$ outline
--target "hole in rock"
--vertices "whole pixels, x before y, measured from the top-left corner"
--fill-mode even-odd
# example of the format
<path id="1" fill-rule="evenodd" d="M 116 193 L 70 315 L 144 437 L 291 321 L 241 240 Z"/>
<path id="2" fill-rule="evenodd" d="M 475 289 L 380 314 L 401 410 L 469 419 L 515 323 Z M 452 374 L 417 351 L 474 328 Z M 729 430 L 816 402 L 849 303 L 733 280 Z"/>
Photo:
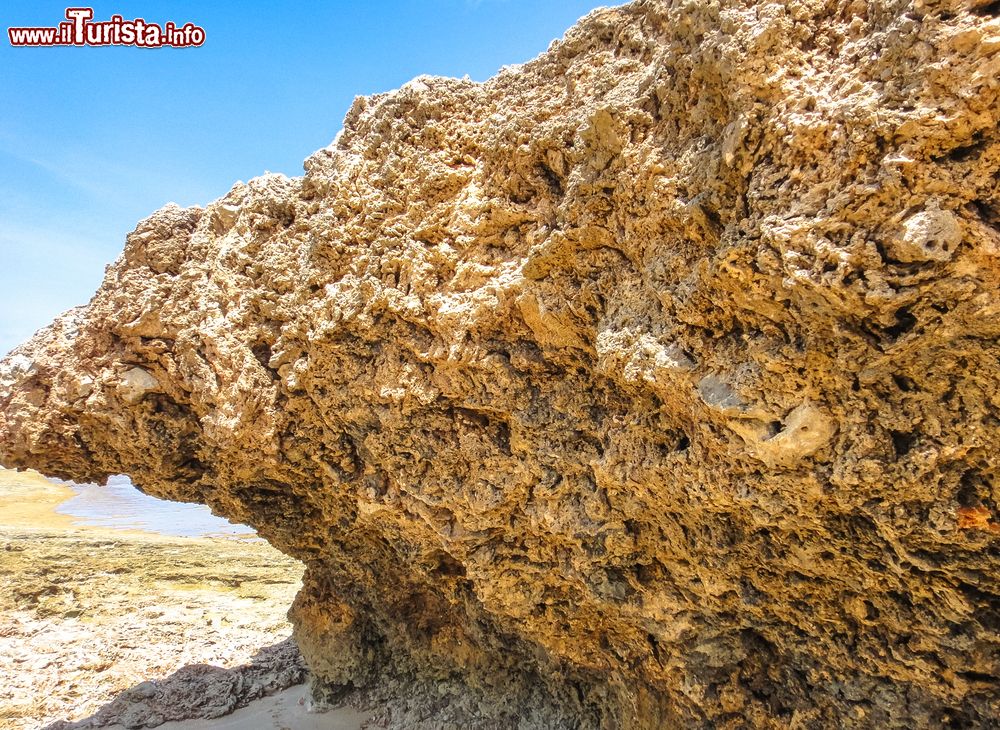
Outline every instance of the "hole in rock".
<path id="1" fill-rule="evenodd" d="M 264 368 L 270 370 L 269 362 L 272 356 L 272 350 L 270 345 L 264 341 L 256 345 L 252 348 L 252 352 L 257 360 Z"/>
<path id="2" fill-rule="evenodd" d="M 288 640 L 292 631 L 286 613 L 301 585 L 303 564 L 278 552 L 248 528 L 212 515 L 207 507 L 158 499 L 143 493 L 125 477 L 112 477 L 105 486 L 49 480 L 33 472 L 0 471 L 0 572 L 7 576 L 0 598 L 0 616 L 16 610 L 22 618 L 9 627 L 25 670 L 4 677 L 5 689 L 40 700 L 32 705 L 32 724 L 46 725 L 60 720 L 79 721 L 99 713 L 110 724 L 141 702 L 150 713 L 134 718 L 139 725 L 156 718 L 156 710 L 168 705 L 184 707 L 193 697 L 231 706 L 254 699 L 246 691 L 258 677 L 282 675 L 279 690 L 304 681 L 304 667 L 297 648 Z M 76 693 L 37 694 L 38 687 L 59 687 L 71 672 Z"/>
<path id="3" fill-rule="evenodd" d="M 912 610 L 913 606 L 913 603 L 909 595 L 896 591 L 888 591 L 885 595 L 905 610 Z"/>
<path id="4" fill-rule="evenodd" d="M 711 207 L 703 204 L 702 209 L 706 218 L 714 228 L 720 229 L 724 227 L 723 224 L 722 219 L 718 211 Z"/>
<path id="5" fill-rule="evenodd" d="M 971 9 L 973 13 L 980 16 L 996 16 L 1000 15 L 1000 0 L 995 0 L 995 1 L 976 6 Z"/>
<path id="6" fill-rule="evenodd" d="M 996 208 L 985 201 L 981 200 L 974 200 L 970 205 L 973 212 L 978 215 L 985 224 L 1000 230 L 1000 212 Z"/>
<path id="7" fill-rule="evenodd" d="M 897 458 L 902 457 L 909 453 L 917 439 L 917 435 L 914 433 L 898 431 L 890 431 L 894 450 Z"/>
<path id="8" fill-rule="evenodd" d="M 959 483 L 959 487 L 956 497 L 960 507 L 967 508 L 974 508 L 981 505 L 980 488 L 982 485 L 982 480 L 978 472 L 974 469 L 970 469 L 963 474 Z"/>
<path id="9" fill-rule="evenodd" d="M 444 576 L 463 577 L 467 574 L 465 567 L 451 555 L 442 551 L 435 556 L 437 564 L 434 569 L 435 574 Z"/>
<path id="10" fill-rule="evenodd" d="M 869 568 L 876 572 L 881 573 L 887 572 L 887 566 L 882 561 L 875 559 L 870 559 L 865 562 Z"/>
<path id="11" fill-rule="evenodd" d="M 985 140 L 979 140 L 966 145 L 959 146 L 952 149 L 947 152 L 944 157 L 951 161 L 958 162 L 965 162 L 971 160 L 977 159 L 985 148 L 987 144 Z"/>
<path id="12" fill-rule="evenodd" d="M 666 571 L 662 564 L 655 560 L 648 564 L 640 564 L 633 567 L 633 574 L 637 582 L 643 587 L 648 588 L 661 581 L 666 573 Z"/>
<path id="13" fill-rule="evenodd" d="M 1000 678 L 990 674 L 968 670 L 966 671 L 960 671 L 956 673 L 964 679 L 971 682 L 976 682 L 987 683 L 993 685 L 998 682 Z"/>
<path id="14" fill-rule="evenodd" d="M 684 452 L 690 447 L 691 443 L 689 436 L 684 431 L 676 430 L 669 430 L 664 433 L 663 438 L 657 445 L 657 450 L 659 454 L 665 456 L 671 453 Z"/>
<path id="15" fill-rule="evenodd" d="M 897 339 L 902 335 L 911 330 L 917 323 L 917 319 L 906 307 L 902 307 L 895 312 L 896 324 L 889 327 L 885 328 L 884 333 L 894 340 Z"/>
<path id="16" fill-rule="evenodd" d="M 562 196 L 564 191 L 562 182 L 559 176 L 545 163 L 541 163 L 538 170 L 540 176 L 546 183 L 551 193 L 558 196 Z"/>
<path id="17" fill-rule="evenodd" d="M 916 389 L 915 383 L 908 377 L 898 374 L 892 374 L 891 376 L 894 382 L 902 392 L 911 392 Z"/>

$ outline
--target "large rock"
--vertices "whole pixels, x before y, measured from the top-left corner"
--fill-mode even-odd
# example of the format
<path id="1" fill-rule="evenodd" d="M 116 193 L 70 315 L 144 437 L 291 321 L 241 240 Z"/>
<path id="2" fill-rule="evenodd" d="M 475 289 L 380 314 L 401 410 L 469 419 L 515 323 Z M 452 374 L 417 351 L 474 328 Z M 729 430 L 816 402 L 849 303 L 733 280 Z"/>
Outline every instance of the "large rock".
<path id="1" fill-rule="evenodd" d="M 168 206 L 138 225 L 89 306 L 68 313 L 8 357 L 0 369 L 0 462 L 66 478 L 99 480 L 124 471 L 152 495 L 208 503 L 216 512 L 248 524 L 308 568 L 293 611 L 297 639 L 322 691 L 369 683 L 386 672 L 424 682 L 460 680 L 476 696 L 482 724 L 531 727 L 983 727 L 1000 715 L 1000 386 L 1000 9 L 994 1 L 637 2 L 592 13 L 543 56 L 483 83 L 426 77 L 354 104 L 335 143 L 307 159 L 304 178 L 266 176 L 238 186 L 205 209 Z"/>

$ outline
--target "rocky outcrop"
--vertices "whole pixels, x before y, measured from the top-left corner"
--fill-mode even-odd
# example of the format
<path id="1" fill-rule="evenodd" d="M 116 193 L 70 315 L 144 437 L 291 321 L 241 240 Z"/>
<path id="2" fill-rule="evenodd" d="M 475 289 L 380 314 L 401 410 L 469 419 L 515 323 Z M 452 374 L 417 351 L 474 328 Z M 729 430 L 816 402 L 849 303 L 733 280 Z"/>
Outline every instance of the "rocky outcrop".
<path id="1" fill-rule="evenodd" d="M 356 100 L 335 143 L 307 159 L 302 179 L 270 175 L 239 185 L 207 208 L 166 207 L 138 225 L 89 306 L 68 313 L 6 359 L 0 375 L 0 462 L 89 481 L 124 471 L 152 495 L 207 503 L 307 564 L 305 585 L 292 609 L 297 641 L 323 694 L 391 673 L 422 684 L 467 687 L 484 726 L 556 727 L 973 727 L 1000 716 L 1000 485 L 997 474 L 1000 354 L 1000 10 L 995 3 L 938 0 L 825 2 L 639 2 L 593 13 L 539 58 L 484 83 L 421 77 L 392 93 Z"/>

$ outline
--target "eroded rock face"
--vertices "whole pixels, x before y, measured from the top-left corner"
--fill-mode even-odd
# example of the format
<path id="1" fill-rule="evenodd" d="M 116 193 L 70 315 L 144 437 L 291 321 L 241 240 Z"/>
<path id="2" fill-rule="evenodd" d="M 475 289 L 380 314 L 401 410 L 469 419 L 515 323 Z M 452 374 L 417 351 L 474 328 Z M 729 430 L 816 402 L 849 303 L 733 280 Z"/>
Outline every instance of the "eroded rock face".
<path id="1" fill-rule="evenodd" d="M 393 93 L 356 100 L 335 143 L 307 160 L 304 178 L 259 177 L 203 209 L 168 206 L 139 224 L 92 302 L 54 322 L 0 365 L 0 462 L 93 481 L 121 471 L 158 496 L 206 503 L 307 563 L 305 586 L 292 610 L 302 651 L 322 686 L 364 685 L 388 670 L 423 681 L 460 681 L 476 693 L 483 722 L 520 716 L 524 727 L 862 727 L 981 726 L 1000 715 L 1000 485 L 997 478 L 1000 353 L 1000 12 L 996 3 L 938 2 L 641 2 L 592 14 L 541 57 L 484 83 L 421 77 Z"/>

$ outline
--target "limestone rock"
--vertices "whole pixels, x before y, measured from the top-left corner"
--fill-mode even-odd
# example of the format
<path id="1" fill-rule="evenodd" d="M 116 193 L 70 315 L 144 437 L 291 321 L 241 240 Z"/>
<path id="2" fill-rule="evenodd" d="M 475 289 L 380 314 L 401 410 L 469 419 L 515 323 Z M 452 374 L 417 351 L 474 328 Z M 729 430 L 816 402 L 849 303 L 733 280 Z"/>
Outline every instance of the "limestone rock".
<path id="1" fill-rule="evenodd" d="M 952 212 L 933 209 L 918 212 L 907 219 L 899 236 L 889 241 L 889 251 L 898 260 L 907 263 L 926 261 L 948 261 L 963 238 L 956 216 Z"/>
<path id="2" fill-rule="evenodd" d="M 137 402 L 145 395 L 158 389 L 159 381 L 148 371 L 142 368 L 134 367 L 124 373 L 119 384 L 119 392 L 126 402 L 133 404 Z"/>
<path id="3" fill-rule="evenodd" d="M 141 222 L 91 303 L 43 330 L 0 365 L 0 463 L 96 481 L 121 471 L 158 496 L 207 503 L 307 564 L 305 585 L 291 614 L 320 695 L 390 674 L 445 692 L 460 682 L 482 727 L 985 727 L 1000 716 L 1000 386 L 1000 80 L 1000 16 L 995 3 L 924 0 L 639 2 L 593 13 L 537 59 L 481 82 L 423 77 L 397 91 L 356 100 L 336 141 L 307 159 L 303 178 L 268 175 L 240 185 L 204 209 L 169 206 Z M 436 727 L 425 712 L 411 726 Z"/>

